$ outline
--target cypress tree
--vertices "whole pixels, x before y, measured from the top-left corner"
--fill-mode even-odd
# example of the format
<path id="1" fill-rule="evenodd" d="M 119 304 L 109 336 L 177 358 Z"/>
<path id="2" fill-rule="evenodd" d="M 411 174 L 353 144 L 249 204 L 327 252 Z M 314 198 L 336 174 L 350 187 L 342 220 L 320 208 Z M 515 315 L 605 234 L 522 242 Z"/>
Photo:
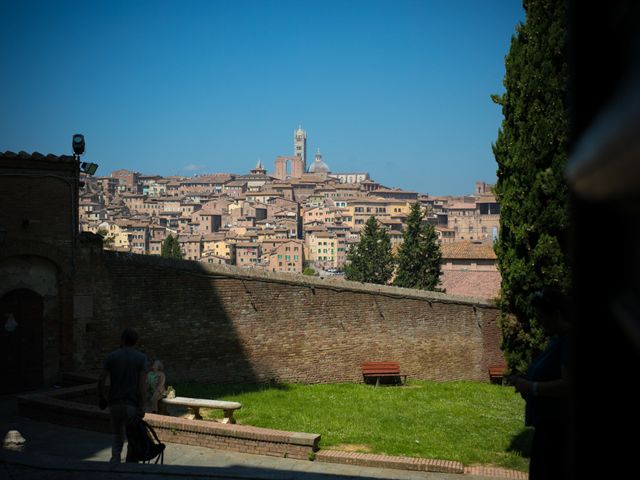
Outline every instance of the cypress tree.
<path id="1" fill-rule="evenodd" d="M 398 253 L 398 268 L 396 277 L 393 282 L 394 286 L 435 291 L 439 291 L 437 287 L 439 283 L 441 274 L 442 255 L 436 233 L 432 224 L 422 222 L 426 213 L 422 211 L 420 203 L 416 202 L 411 206 L 411 210 L 407 219 L 403 235 L 403 242 Z"/>
<path id="2" fill-rule="evenodd" d="M 531 294 L 545 286 L 555 286 L 565 290 L 569 287 L 569 274 L 566 252 L 563 244 L 568 222 L 567 205 L 567 187 L 563 174 L 568 154 L 568 117 L 566 93 L 567 73 L 566 19 L 565 4 L 562 0 L 525 0 L 526 21 L 516 28 L 505 63 L 506 71 L 504 80 L 505 92 L 502 96 L 495 95 L 491 98 L 501 106 L 504 119 L 493 149 L 498 166 L 496 191 L 501 207 L 500 233 L 496 248 L 502 281 L 500 303 L 502 316 L 503 349 L 512 370 L 523 371 L 535 353 L 545 346 L 546 339 L 535 319 L 531 303 Z"/>
<path id="3" fill-rule="evenodd" d="M 345 269 L 345 278 L 348 280 L 378 284 L 387 284 L 393 273 L 393 257 L 391 251 L 391 246 L 390 239 L 385 230 L 380 227 L 374 216 L 371 216 L 362 231 L 359 243 L 351 247 L 347 255 L 347 263 Z"/>
<path id="4" fill-rule="evenodd" d="M 162 245 L 161 252 L 161 256 L 164 258 L 182 259 L 183 257 L 180 247 L 178 239 L 169 234 L 165 239 Z"/>

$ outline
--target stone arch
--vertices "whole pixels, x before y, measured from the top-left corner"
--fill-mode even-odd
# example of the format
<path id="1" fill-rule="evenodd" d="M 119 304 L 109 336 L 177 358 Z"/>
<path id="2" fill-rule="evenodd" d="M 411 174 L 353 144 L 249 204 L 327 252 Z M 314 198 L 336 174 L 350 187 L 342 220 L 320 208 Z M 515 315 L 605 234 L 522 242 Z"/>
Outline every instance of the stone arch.
<path id="1" fill-rule="evenodd" d="M 43 304 L 42 297 L 31 289 L 20 288 L 9 291 L 0 297 L 0 317 L 2 321 L 2 327 L 0 331 L 0 379 L 0 393 L 12 393 L 41 387 L 43 383 L 44 358 L 43 351 Z"/>
<path id="2" fill-rule="evenodd" d="M 60 268 L 50 259 L 35 255 L 20 255 L 0 259 L 0 299 L 4 300 L 0 314 L 0 319 L 3 329 L 3 335 L 10 333 L 4 328 L 11 325 L 9 317 L 17 311 L 32 323 L 40 311 L 40 326 L 30 325 L 28 334 L 35 356 L 40 360 L 41 370 L 39 385 L 33 385 L 31 380 L 24 384 L 25 389 L 55 382 L 59 373 L 61 317 L 60 296 Z M 35 368 L 32 364 L 29 368 Z"/>
<path id="3" fill-rule="evenodd" d="M 72 275 L 73 267 L 72 257 L 69 251 L 65 251 L 53 245 L 43 242 L 31 240 L 22 240 L 18 241 L 5 241 L 2 245 L 2 250 L 0 253 L 0 263 L 8 258 L 15 257 L 28 256 L 41 257 L 48 260 L 53 263 L 62 274 L 69 277 Z"/>

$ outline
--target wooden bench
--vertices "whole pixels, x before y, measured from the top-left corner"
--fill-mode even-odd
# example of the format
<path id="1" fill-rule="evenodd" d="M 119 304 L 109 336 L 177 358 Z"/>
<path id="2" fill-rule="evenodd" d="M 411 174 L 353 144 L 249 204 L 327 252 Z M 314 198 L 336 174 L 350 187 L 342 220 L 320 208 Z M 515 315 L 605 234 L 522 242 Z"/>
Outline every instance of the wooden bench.
<path id="1" fill-rule="evenodd" d="M 488 367 L 488 370 L 490 383 L 496 383 L 503 384 L 507 373 L 507 365 L 493 365 Z"/>
<path id="2" fill-rule="evenodd" d="M 387 378 L 393 380 L 397 383 L 401 383 L 406 382 L 407 375 L 400 373 L 400 367 L 398 362 L 364 362 L 361 367 L 364 382 L 375 379 L 375 385 L 378 386 L 381 379 L 385 379 Z"/>
<path id="3" fill-rule="evenodd" d="M 199 408 L 222 409 L 224 413 L 223 423 L 235 424 L 236 422 L 233 416 L 234 411 L 241 408 L 241 404 L 237 402 L 204 399 L 200 399 L 184 397 L 176 397 L 172 398 L 163 398 L 159 401 L 161 413 L 168 414 L 167 406 L 177 406 L 188 407 L 193 419 L 202 419 Z"/>

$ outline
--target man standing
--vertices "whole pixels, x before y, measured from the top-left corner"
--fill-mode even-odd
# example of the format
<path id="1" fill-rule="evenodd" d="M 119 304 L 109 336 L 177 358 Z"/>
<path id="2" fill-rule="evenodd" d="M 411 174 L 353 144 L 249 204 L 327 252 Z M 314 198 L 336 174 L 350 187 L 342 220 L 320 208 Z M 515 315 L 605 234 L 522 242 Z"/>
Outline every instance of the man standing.
<path id="1" fill-rule="evenodd" d="M 120 463 L 126 430 L 125 429 L 127 421 L 135 416 L 144 417 L 144 405 L 146 389 L 146 376 L 147 364 L 145 355 L 134 348 L 138 338 L 137 332 L 129 327 L 123 331 L 121 338 L 121 347 L 108 355 L 98 381 L 98 392 L 101 406 L 109 404 L 110 418 L 113 435 L 112 453 L 111 462 Z M 108 401 L 105 397 L 105 381 L 108 374 L 110 378 Z"/>

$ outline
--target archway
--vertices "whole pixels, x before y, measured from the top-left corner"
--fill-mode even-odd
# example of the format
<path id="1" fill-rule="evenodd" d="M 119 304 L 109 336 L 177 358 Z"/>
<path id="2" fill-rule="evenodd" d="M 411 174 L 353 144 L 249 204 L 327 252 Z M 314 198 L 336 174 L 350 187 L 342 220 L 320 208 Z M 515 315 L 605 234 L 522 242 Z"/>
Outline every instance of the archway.
<path id="1" fill-rule="evenodd" d="M 5 293 L 0 300 L 0 393 L 10 393 L 32 389 L 43 385 L 43 300 L 40 295 L 29 289 L 21 288 Z"/>

